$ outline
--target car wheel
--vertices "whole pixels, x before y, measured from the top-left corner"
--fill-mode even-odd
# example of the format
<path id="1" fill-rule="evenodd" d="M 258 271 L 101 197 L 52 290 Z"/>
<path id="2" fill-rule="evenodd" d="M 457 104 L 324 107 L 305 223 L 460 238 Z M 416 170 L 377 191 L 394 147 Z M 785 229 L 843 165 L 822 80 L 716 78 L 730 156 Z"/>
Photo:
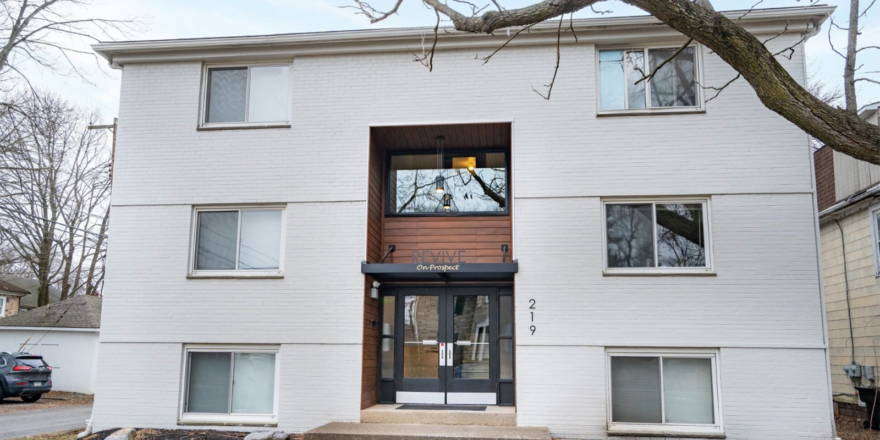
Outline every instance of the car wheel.
<path id="1" fill-rule="evenodd" d="M 37 401 L 41 398 L 42 394 L 38 394 L 36 395 L 31 395 L 21 396 L 22 401 L 29 403 L 32 403 Z"/>

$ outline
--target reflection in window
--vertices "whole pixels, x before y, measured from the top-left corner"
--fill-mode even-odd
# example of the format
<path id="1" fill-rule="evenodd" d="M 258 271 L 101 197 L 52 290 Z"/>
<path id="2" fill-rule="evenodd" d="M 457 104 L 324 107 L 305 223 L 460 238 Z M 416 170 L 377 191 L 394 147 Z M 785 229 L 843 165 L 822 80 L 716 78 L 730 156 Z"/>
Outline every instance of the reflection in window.
<path id="1" fill-rule="evenodd" d="M 662 424 L 691 424 L 710 425 L 715 424 L 715 404 L 712 357 L 646 356 L 611 356 L 611 369 L 612 422 L 619 423 Z"/>
<path id="2" fill-rule="evenodd" d="M 608 267 L 655 267 L 653 230 L 652 205 L 648 204 L 609 204 L 606 208 Z"/>
<path id="3" fill-rule="evenodd" d="M 205 123 L 276 122 L 288 121 L 288 91 L 289 65 L 278 65 L 276 66 L 250 66 L 215 68 L 208 68 L 205 113 Z"/>
<path id="4" fill-rule="evenodd" d="M 697 106 L 696 97 L 696 87 L 694 73 L 694 47 L 688 47 L 683 50 L 670 61 L 658 70 L 651 80 L 651 107 L 657 107 Z M 674 55 L 677 49 L 651 49 L 649 53 L 651 71 L 655 70 L 660 64 Z"/>
<path id="5" fill-rule="evenodd" d="M 694 47 L 687 47 L 659 69 L 657 68 L 677 52 L 679 48 L 638 49 L 630 50 L 599 50 L 599 105 L 600 111 L 629 110 L 636 110 L 650 108 L 679 107 L 699 107 L 696 83 L 696 52 Z M 649 80 L 643 79 L 656 69 L 656 74 Z M 646 56 L 648 60 L 647 67 L 645 61 Z"/>
<path id="6" fill-rule="evenodd" d="M 662 267 L 707 267 L 706 250 L 706 236 L 707 230 L 704 219 L 705 203 L 608 203 L 606 207 L 606 221 L 607 263 L 609 268 Z"/>
<path id="7" fill-rule="evenodd" d="M 507 175 L 506 154 L 502 152 L 482 153 L 468 152 L 446 153 L 442 167 L 438 167 L 438 156 L 434 154 L 395 155 L 391 159 L 389 177 L 389 185 L 388 212 L 394 214 L 490 212 L 507 212 Z M 437 191 L 439 181 L 443 191 Z"/>

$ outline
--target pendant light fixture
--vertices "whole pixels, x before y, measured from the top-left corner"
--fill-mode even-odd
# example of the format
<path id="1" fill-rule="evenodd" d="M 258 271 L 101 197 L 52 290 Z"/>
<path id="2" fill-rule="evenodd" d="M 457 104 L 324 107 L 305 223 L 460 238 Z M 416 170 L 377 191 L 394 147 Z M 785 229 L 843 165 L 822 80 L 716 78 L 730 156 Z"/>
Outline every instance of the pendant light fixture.
<path id="1" fill-rule="evenodd" d="M 451 210 L 451 202 L 452 198 L 451 194 L 447 193 L 443 195 L 442 200 L 443 207 L 444 211 L 447 211 Z"/>
<path id="2" fill-rule="evenodd" d="M 445 182 L 443 170 L 443 154 L 444 156 L 443 143 L 446 137 L 439 135 L 435 138 L 437 142 L 437 165 L 438 175 L 435 180 L 435 187 L 436 193 L 441 194 L 445 192 Z"/>

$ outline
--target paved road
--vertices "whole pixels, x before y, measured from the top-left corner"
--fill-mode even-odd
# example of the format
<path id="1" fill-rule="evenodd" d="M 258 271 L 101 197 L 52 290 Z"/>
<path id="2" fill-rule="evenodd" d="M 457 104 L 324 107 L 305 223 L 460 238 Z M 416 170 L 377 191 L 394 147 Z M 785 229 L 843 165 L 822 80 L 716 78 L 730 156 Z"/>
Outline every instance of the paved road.
<path id="1" fill-rule="evenodd" d="M 71 405 L 52 408 L 16 411 L 7 413 L 0 413 L 0 440 L 4 440 L 68 430 L 85 428 L 86 422 L 91 416 L 92 405 Z"/>

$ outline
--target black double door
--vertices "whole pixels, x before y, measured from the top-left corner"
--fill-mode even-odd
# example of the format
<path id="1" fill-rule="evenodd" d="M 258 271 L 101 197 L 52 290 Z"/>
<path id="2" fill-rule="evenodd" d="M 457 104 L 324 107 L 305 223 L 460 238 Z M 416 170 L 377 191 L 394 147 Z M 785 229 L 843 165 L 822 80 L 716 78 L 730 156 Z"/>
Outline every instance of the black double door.
<path id="1" fill-rule="evenodd" d="M 512 290 L 496 287 L 395 287 L 384 290 L 383 298 L 382 343 L 380 347 L 380 400 L 401 403 L 436 404 L 513 404 L 513 329 Z"/>

